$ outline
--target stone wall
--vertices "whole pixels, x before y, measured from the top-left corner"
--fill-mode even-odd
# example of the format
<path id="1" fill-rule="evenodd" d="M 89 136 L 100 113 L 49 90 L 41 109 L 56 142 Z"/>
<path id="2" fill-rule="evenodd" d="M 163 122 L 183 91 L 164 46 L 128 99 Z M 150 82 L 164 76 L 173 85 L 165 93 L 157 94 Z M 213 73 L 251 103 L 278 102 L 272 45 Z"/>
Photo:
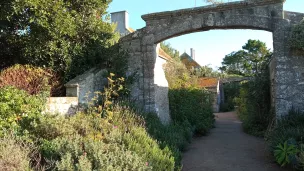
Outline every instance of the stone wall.
<path id="1" fill-rule="evenodd" d="M 304 55 L 298 54 L 291 49 L 289 45 L 289 39 L 291 36 L 291 30 L 294 24 L 298 23 L 304 18 L 304 14 L 292 12 L 284 11 L 284 20 L 277 21 L 273 34 L 274 46 L 274 56 L 270 64 L 270 74 L 272 91 L 272 106 L 275 110 L 277 118 L 286 115 L 291 108 L 293 107 L 297 109 L 304 110 L 304 94 L 303 96 L 304 88 L 303 86 L 304 82 Z"/>
<path id="2" fill-rule="evenodd" d="M 78 102 L 81 104 L 87 103 L 89 101 L 94 97 L 94 92 L 98 91 L 102 91 L 103 89 L 107 84 L 107 79 L 106 77 L 107 73 L 107 69 L 94 68 L 90 70 L 81 75 L 78 76 L 67 83 L 65 84 L 66 90 L 66 96 L 69 97 L 78 97 Z"/>
<path id="3" fill-rule="evenodd" d="M 158 90 L 157 91 L 158 86 L 155 85 L 155 64 L 157 56 L 156 50 L 157 44 L 164 40 L 177 36 L 200 31 L 205 31 L 213 29 L 251 29 L 264 30 L 273 32 L 275 29 L 278 34 L 280 29 L 275 28 L 279 22 L 283 19 L 283 0 L 267 0 L 265 1 L 247 1 L 235 2 L 218 5 L 214 5 L 202 7 L 185 9 L 175 11 L 171 11 L 149 14 L 142 16 L 146 23 L 146 27 L 138 30 L 124 37 L 120 40 L 122 47 L 128 51 L 130 56 L 128 63 L 128 74 L 135 74 L 137 79 L 131 90 L 132 99 L 136 102 L 138 106 L 148 112 L 156 112 L 161 118 L 165 118 L 170 115 L 165 110 L 161 113 L 156 107 L 158 102 L 157 98 Z M 278 41 L 276 42 L 276 46 L 282 48 L 283 43 Z M 277 34 L 276 37 L 280 39 L 284 36 Z M 163 94 L 163 96 L 167 96 L 167 94 Z"/>
<path id="4" fill-rule="evenodd" d="M 304 14 L 292 12 L 283 11 L 283 4 L 284 0 L 245 0 L 247 1 L 234 2 L 209 6 L 148 14 L 142 16 L 146 23 L 145 27 L 121 39 L 122 47 L 128 50 L 130 56 L 128 64 L 128 74 L 136 73 L 137 79 L 131 91 L 132 98 L 137 102 L 138 106 L 149 112 L 157 112 L 160 118 L 166 118 L 169 114 L 165 111 L 159 111 L 157 106 L 159 96 L 158 87 L 155 80 L 157 76 L 155 72 L 155 65 L 157 56 L 156 49 L 158 43 L 170 38 L 190 33 L 215 29 L 251 29 L 268 31 L 273 33 L 273 48 L 274 46 L 273 58 L 270 64 L 270 68 L 272 91 L 272 101 L 273 107 L 278 117 L 287 114 L 289 109 L 293 106 L 299 108 L 304 108 L 304 98 L 303 93 L 304 75 L 303 71 L 304 63 L 303 58 L 290 50 L 289 45 L 289 39 L 292 26 L 303 19 Z M 168 96 L 164 93 L 163 96 Z"/>
<path id="5" fill-rule="evenodd" d="M 58 114 L 65 115 L 71 115 L 76 113 L 78 104 L 78 98 L 76 97 L 51 97 L 47 99 L 46 108 L 45 112 L 48 113 Z"/>

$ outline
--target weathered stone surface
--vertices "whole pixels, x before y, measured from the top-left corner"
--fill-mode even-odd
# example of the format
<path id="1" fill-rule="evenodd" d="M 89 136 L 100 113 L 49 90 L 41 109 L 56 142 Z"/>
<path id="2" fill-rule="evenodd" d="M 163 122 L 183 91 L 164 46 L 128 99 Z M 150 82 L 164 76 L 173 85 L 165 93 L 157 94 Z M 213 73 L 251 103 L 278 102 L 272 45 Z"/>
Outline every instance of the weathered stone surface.
<path id="1" fill-rule="evenodd" d="M 70 115 L 75 114 L 77 109 L 78 103 L 78 98 L 76 97 L 51 97 L 47 99 L 46 108 L 45 112 L 55 114 Z"/>
<path id="2" fill-rule="evenodd" d="M 157 61 L 157 44 L 164 40 L 174 37 L 190 33 L 215 29 L 251 29 L 268 31 L 273 33 L 274 57 L 270 63 L 270 71 L 272 94 L 272 102 L 277 116 L 285 115 L 293 104 L 300 108 L 304 108 L 304 102 L 303 95 L 295 95 L 304 92 L 303 86 L 304 82 L 304 57 L 296 56 L 292 54 L 288 45 L 289 38 L 292 25 L 300 22 L 303 18 L 304 14 L 283 11 L 283 4 L 284 0 L 246 0 L 244 1 L 234 2 L 195 8 L 184 9 L 175 11 L 169 11 L 144 15 L 142 17 L 146 23 L 146 27 L 136 31 L 136 32 L 122 38 L 121 43 L 130 53 L 128 74 L 135 73 L 138 77 L 132 89 L 132 97 L 142 108 L 149 112 L 156 112 L 163 121 L 167 123 L 169 114 L 167 99 L 167 85 L 160 86 L 158 82 L 161 61 Z"/>
<path id="3" fill-rule="evenodd" d="M 105 76 L 108 70 L 104 69 L 94 68 L 90 70 L 79 76 L 78 76 L 67 83 L 65 85 L 67 89 L 66 94 L 67 97 L 78 97 L 79 104 L 80 103 L 86 103 L 91 100 L 94 96 L 94 92 L 103 90 L 103 89 L 107 84 L 107 79 Z"/>

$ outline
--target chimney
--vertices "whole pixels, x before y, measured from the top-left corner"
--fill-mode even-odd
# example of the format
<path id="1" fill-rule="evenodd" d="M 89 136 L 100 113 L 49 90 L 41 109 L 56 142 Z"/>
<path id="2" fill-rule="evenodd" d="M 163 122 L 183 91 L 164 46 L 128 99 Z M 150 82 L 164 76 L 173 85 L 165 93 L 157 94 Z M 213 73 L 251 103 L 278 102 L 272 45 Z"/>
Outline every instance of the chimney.
<path id="1" fill-rule="evenodd" d="M 191 57 L 194 61 L 195 59 L 195 50 L 192 48 L 190 48 L 190 51 Z"/>
<path id="2" fill-rule="evenodd" d="M 112 23 L 116 23 L 117 25 L 116 31 L 118 31 L 121 35 L 125 35 L 129 33 L 128 29 L 129 27 L 129 23 L 128 12 L 126 11 L 121 11 L 117 12 L 111 13 L 111 21 Z"/>

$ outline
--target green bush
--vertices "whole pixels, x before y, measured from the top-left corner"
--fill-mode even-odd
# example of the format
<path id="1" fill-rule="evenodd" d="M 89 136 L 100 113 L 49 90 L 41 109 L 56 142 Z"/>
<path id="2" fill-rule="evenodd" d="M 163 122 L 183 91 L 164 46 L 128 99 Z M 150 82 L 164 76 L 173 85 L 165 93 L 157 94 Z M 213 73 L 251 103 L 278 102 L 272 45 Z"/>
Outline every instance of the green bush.
<path id="1" fill-rule="evenodd" d="M 19 171 L 24 170 L 28 171 L 31 170 L 30 167 L 31 148 L 27 145 L 22 143 L 21 141 L 16 141 L 16 137 L 10 136 L 0 137 L 0 170 L 3 171 L 12 171 L 14 170 Z"/>
<path id="2" fill-rule="evenodd" d="M 117 105 L 113 105 L 112 111 L 113 113 L 111 119 L 105 118 L 101 118 L 98 113 L 87 114 L 79 113 L 74 116 L 68 117 L 46 115 L 40 118 L 32 134 L 40 140 L 40 152 L 46 161 L 51 160 L 57 164 L 52 166 L 46 166 L 59 169 L 62 168 L 71 168 L 75 169 L 81 166 L 80 159 L 83 158 L 83 163 L 92 166 L 93 169 L 98 169 L 121 170 L 121 168 L 129 168 L 129 170 L 148 170 L 153 168 L 153 170 L 172 170 L 176 167 L 175 160 L 179 163 L 181 158 L 175 159 L 174 153 L 170 148 L 156 140 L 149 135 L 145 126 L 145 119 L 140 115 L 145 115 L 137 112 L 126 106 Z M 84 151 L 87 158 L 84 157 Z M 167 126 L 162 125 L 165 129 Z M 114 151 L 108 151 L 112 149 Z"/>
<path id="3" fill-rule="evenodd" d="M 214 125 L 214 121 L 215 121 L 212 108 L 212 102 L 210 94 L 206 91 L 200 89 L 194 88 L 190 89 L 182 88 L 180 89 L 170 89 L 169 92 L 170 116 L 174 122 L 182 123 L 188 121 L 194 128 L 196 133 L 201 135 L 205 135 Z"/>
<path id="4" fill-rule="evenodd" d="M 112 85 L 104 90 L 107 92 L 97 94 L 102 95 L 100 107 L 96 102 L 99 98 L 94 102 L 90 103 L 89 108 L 86 112 L 80 112 L 72 116 L 65 116 L 45 114 L 41 114 L 43 110 L 43 95 L 30 95 L 24 91 L 11 87 L 5 87 L 0 89 L 1 97 L 1 120 L 8 130 L 12 130 L 13 123 L 15 123 L 18 137 L 37 144 L 38 152 L 37 157 L 42 160 L 35 160 L 33 155 L 30 159 L 34 169 L 62 170 L 95 170 L 178 170 L 181 166 L 181 152 L 191 140 L 193 128 L 187 120 L 182 122 L 177 123 L 173 122 L 168 125 L 163 125 L 156 114 L 147 114 L 133 109 L 126 102 L 118 103 L 113 102 L 119 98 L 112 96 L 121 90 L 121 86 Z M 111 75 L 110 80 L 110 84 L 116 84 Z M 21 113 L 19 119 L 19 115 L 15 116 L 15 114 Z M 7 122 L 12 119 L 12 123 Z"/>
<path id="5" fill-rule="evenodd" d="M 283 143 L 291 138 L 298 142 L 304 142 L 304 114 L 298 111 L 296 111 L 294 109 L 290 110 L 289 114 L 278 119 L 276 124 L 268 133 L 267 131 L 266 137 L 272 149 L 274 149 L 278 144 Z"/>
<path id="6" fill-rule="evenodd" d="M 269 79 L 268 72 L 261 73 L 263 74 L 255 76 L 253 80 L 247 81 L 242 82 L 239 97 L 235 98 L 236 105 L 238 106 L 237 113 L 239 117 L 243 122 L 243 128 L 246 133 L 251 134 L 257 136 L 263 137 L 267 129 L 269 124 L 273 118 L 273 113 L 271 112 L 270 91 L 270 83 Z"/>
<path id="7" fill-rule="evenodd" d="M 78 135 L 72 135 L 74 136 L 60 137 L 42 144 L 42 149 L 52 153 L 48 153 L 47 159 L 55 160 L 55 166 L 52 166 L 60 170 L 76 170 L 82 168 L 86 168 L 87 171 L 89 167 L 93 170 L 124 170 L 122 169 L 131 170 L 147 170 L 152 167 L 147 165 L 147 161 L 138 155 L 133 151 L 130 151 L 126 149 L 123 144 L 113 141 L 106 143 L 102 141 L 98 140 L 87 140 L 82 137 Z M 122 136 L 122 133 L 116 133 L 118 135 L 110 135 L 116 132 L 114 131 L 108 135 L 111 136 L 118 136 L 121 140 Z M 46 154 L 45 152 L 42 154 Z"/>
<path id="8" fill-rule="evenodd" d="M 289 157 L 282 161 L 282 159 L 278 158 L 277 162 L 282 165 L 283 164 L 289 164 L 301 170 L 301 169 L 304 170 L 303 165 L 303 153 L 304 133 L 304 113 L 291 109 L 293 110 L 290 110 L 289 114 L 278 119 L 276 124 L 270 129 L 269 130 L 266 135 L 266 138 L 271 148 L 271 150 L 274 154 L 278 153 L 277 150 L 278 150 L 278 146 L 283 145 L 284 145 L 286 141 L 288 145 L 290 144 L 294 146 L 295 148 L 295 152 L 289 155 Z"/>
<path id="9" fill-rule="evenodd" d="M 280 143 L 281 144 L 277 145 L 274 151 L 274 155 L 278 164 L 281 164 L 279 165 L 284 166 L 291 163 L 294 158 L 295 161 L 296 157 L 296 156 L 299 151 L 296 144 L 292 143 L 289 142 L 291 141 L 286 141 L 282 144 Z"/>
<path id="10" fill-rule="evenodd" d="M 300 170 L 304 170 L 304 144 L 301 144 L 300 146 L 300 150 L 299 154 L 297 158 L 298 164 L 297 168 Z"/>
<path id="11" fill-rule="evenodd" d="M 33 124 L 41 114 L 44 109 L 45 99 L 45 95 L 41 94 L 37 95 L 30 95 L 26 92 L 22 90 L 19 90 L 13 87 L 2 87 L 0 90 L 0 125 L 2 129 L 0 132 L 0 136 L 5 130 L 9 130 L 25 132 L 32 129 Z"/>
<path id="12" fill-rule="evenodd" d="M 220 111 L 225 112 L 231 111 L 234 110 L 234 106 L 236 105 L 234 99 L 239 96 L 240 88 L 240 83 L 236 82 L 230 82 L 232 83 L 227 83 L 223 85 L 224 95 L 224 103 L 221 103 L 220 106 Z"/>

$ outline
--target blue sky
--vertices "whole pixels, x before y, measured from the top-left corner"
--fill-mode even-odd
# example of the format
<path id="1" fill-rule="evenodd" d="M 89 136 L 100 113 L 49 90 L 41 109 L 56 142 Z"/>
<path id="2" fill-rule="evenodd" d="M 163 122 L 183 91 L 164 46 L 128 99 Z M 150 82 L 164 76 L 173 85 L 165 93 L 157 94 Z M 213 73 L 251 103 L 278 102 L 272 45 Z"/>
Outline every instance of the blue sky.
<path id="1" fill-rule="evenodd" d="M 166 40 L 168 42 L 181 53 L 185 52 L 189 53 L 191 47 L 196 50 L 196 61 L 202 65 L 210 65 L 215 69 L 220 66 L 223 57 L 233 51 L 240 50 L 242 46 L 246 43 L 248 39 L 257 39 L 265 42 L 268 48 L 272 49 L 272 33 L 264 31 L 248 30 L 214 30 L 210 31 L 189 34 Z M 175 10 L 179 9 L 195 7 L 195 0 L 113 0 L 108 10 L 108 13 L 126 10 L 129 14 L 129 24 L 131 28 L 138 29 L 145 26 L 145 22 L 141 19 L 141 15 L 150 13 Z M 304 0 L 286 0 L 284 6 L 284 10 L 304 13 Z M 196 0 L 196 7 L 208 5 L 202 0 Z"/>

